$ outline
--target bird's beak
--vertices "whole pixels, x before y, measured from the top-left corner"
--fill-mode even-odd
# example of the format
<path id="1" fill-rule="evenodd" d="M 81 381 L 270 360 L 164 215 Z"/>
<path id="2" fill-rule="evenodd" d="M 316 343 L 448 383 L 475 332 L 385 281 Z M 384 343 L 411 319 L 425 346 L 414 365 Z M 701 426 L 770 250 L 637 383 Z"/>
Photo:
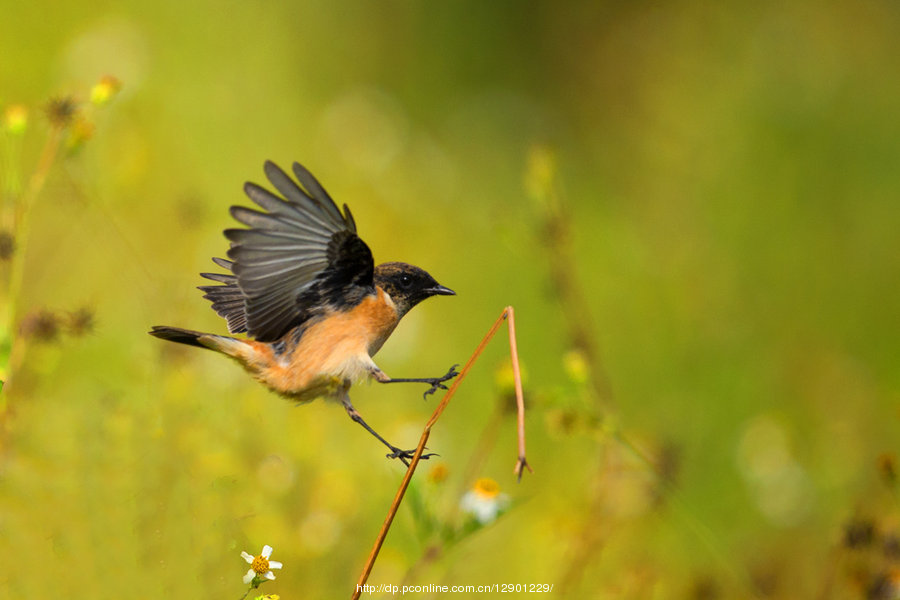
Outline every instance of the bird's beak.
<path id="1" fill-rule="evenodd" d="M 457 295 L 454 291 L 444 286 L 438 284 L 433 287 L 425 289 L 431 295 Z"/>

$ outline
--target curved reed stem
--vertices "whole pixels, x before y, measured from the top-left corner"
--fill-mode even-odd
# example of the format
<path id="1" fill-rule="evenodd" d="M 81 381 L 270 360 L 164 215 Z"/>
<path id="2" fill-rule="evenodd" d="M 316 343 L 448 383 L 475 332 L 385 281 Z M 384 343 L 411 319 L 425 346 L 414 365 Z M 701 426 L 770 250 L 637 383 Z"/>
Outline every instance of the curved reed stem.
<path id="1" fill-rule="evenodd" d="M 476 348 L 426 424 L 415 452 L 368 557 L 352 596 L 353 600 L 358 599 L 368 579 L 381 548 L 402 501 L 426 446 L 431 430 L 456 392 L 459 386 L 486 346 L 496 333 L 505 318 L 509 323 L 510 345 L 516 389 L 518 412 L 518 457 L 514 471 L 520 479 L 524 468 L 531 469 L 525 458 L 524 421 L 524 404 L 515 338 L 514 317 L 513 307 L 507 306 Z"/>

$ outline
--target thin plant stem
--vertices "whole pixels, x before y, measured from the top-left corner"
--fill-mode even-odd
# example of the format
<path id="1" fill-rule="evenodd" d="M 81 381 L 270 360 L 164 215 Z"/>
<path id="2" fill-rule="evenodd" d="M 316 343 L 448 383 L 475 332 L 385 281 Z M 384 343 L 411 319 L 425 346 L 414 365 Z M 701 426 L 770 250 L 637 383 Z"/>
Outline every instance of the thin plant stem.
<path id="1" fill-rule="evenodd" d="M 505 308 L 479 344 L 454 381 L 426 424 L 417 447 L 369 555 L 351 598 L 354 600 L 358 599 L 370 575 L 375 562 L 405 495 L 414 473 L 420 461 L 432 429 L 470 370 L 489 342 L 494 336 L 504 320 L 513 318 L 513 310 L 510 306 Z M 531 469 L 525 458 L 524 427 L 524 407 L 520 377 L 514 339 L 514 324 L 510 327 L 511 349 L 519 408 L 519 453 L 514 472 L 520 476 L 523 468 Z"/>
<path id="2" fill-rule="evenodd" d="M 21 139 L 15 139 L 8 133 L 2 135 L 5 150 L 2 156 L 2 168 L 3 184 L 0 190 L 0 207 L 8 202 L 12 203 L 21 194 L 21 180 L 20 173 L 22 148 Z M 2 224 L 4 228 L 12 229 L 12 215 L 3 214 Z"/>
<path id="3" fill-rule="evenodd" d="M 590 382 L 593 388 L 594 396 L 603 416 L 614 410 L 612 387 L 604 367 L 596 340 L 590 304 L 583 288 L 579 283 L 576 271 L 577 257 L 572 247 L 571 219 L 561 191 L 554 178 L 550 178 L 542 192 L 542 199 L 545 208 L 543 234 L 549 261 L 549 274 L 555 294 L 562 308 L 562 314 L 566 320 L 571 344 L 583 354 L 591 370 Z"/>
<path id="4" fill-rule="evenodd" d="M 12 210 L 12 230 L 16 237 L 18 248 L 12 256 L 8 279 L 5 283 L 5 301 L 0 308 L 0 425 L 7 418 L 9 410 L 8 397 L 9 390 L 6 384 L 21 362 L 25 350 L 24 345 L 15 333 L 15 323 L 17 316 L 17 306 L 24 277 L 25 251 L 29 228 L 29 220 L 32 204 L 43 188 L 50 170 L 55 160 L 63 138 L 64 125 L 53 125 L 48 138 L 43 148 L 37 165 L 29 180 L 28 184 L 21 196 L 14 199 Z"/>
<path id="5" fill-rule="evenodd" d="M 671 478 L 664 475 L 652 459 L 628 438 L 615 416 L 612 387 L 601 360 L 591 317 L 590 305 L 577 276 L 577 257 L 572 248 L 571 218 L 561 191 L 551 175 L 538 195 L 544 206 L 544 235 L 549 257 L 549 277 L 567 323 L 572 345 L 583 353 L 589 366 L 589 383 L 593 397 L 605 423 L 604 435 L 639 461 L 654 475 L 669 501 L 676 509 L 676 513 L 692 531 L 693 535 L 710 550 L 723 572 L 752 597 L 758 597 L 745 571 L 736 567 L 725 560 L 721 544 L 714 533 L 694 513 Z M 575 550 L 566 561 L 559 583 L 564 594 L 575 590 L 589 564 L 603 548 L 608 534 L 597 533 L 608 529 L 599 492 L 594 493 L 583 530 L 594 533 L 585 536 L 581 530 L 573 544 Z"/>
<path id="6" fill-rule="evenodd" d="M 508 306 L 505 312 L 507 316 L 509 335 L 510 353 L 513 371 L 517 405 L 518 454 L 518 458 L 513 472 L 517 477 L 517 481 L 521 481 L 523 471 L 526 467 L 531 473 L 531 469 L 526 460 L 524 406 L 524 398 L 521 380 L 521 375 L 518 358 L 515 327 L 514 312 L 513 306 Z"/>

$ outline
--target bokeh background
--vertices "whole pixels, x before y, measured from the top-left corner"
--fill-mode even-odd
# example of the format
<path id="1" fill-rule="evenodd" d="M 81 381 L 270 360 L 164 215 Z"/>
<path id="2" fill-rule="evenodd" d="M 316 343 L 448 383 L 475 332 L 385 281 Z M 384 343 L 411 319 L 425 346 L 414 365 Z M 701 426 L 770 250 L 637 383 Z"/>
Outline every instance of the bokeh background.
<path id="1" fill-rule="evenodd" d="M 426 268 L 459 296 L 430 300 L 408 315 L 376 360 L 393 377 L 436 375 L 466 358 L 505 305 L 515 305 L 528 408 L 529 459 L 535 471 L 517 485 L 506 340 L 496 338 L 432 432 L 430 447 L 441 456 L 422 466 L 372 573 L 371 584 L 554 584 L 551 596 L 572 598 L 893 598 L 900 586 L 900 520 L 896 464 L 900 441 L 900 71 L 900 10 L 894 2 L 321 2 L 1 2 L 0 108 L 3 112 L 3 291 L 15 344 L 3 402 L 0 478 L 0 595 L 6 598 L 110 597 L 239 598 L 245 566 L 238 553 L 272 545 L 284 568 L 260 590 L 290 598 L 349 597 L 404 471 L 337 406 L 320 403 L 297 408 L 269 393 L 222 357 L 148 337 L 150 325 L 167 324 L 219 332 L 226 329 L 194 287 L 226 248 L 227 206 L 244 202 L 243 181 L 263 182 L 262 163 L 302 161 L 338 201 L 348 203 L 377 261 L 408 260 Z M 436 400 L 423 404 L 420 389 L 360 385 L 354 403 L 373 426 L 399 445 L 414 446 Z M 458 505 L 478 477 L 492 478 L 511 502 L 499 520 L 476 527 Z M 115 76 L 122 88 L 109 102 L 91 102 L 93 87 L 105 76 Z M 8 217 L 32 184 L 26 228 Z M 59 151 L 44 165 L 42 150 L 56 138 Z M 60 125 L 60 106 L 75 109 Z M 22 285 L 8 287 L 18 267 Z"/>

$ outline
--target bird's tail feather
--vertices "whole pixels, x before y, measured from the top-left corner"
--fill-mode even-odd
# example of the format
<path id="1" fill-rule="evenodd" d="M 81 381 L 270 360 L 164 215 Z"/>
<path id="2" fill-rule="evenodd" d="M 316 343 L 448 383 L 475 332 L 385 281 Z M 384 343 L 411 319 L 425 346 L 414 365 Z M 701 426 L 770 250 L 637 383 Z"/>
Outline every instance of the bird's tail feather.
<path id="1" fill-rule="evenodd" d="M 153 326 L 149 334 L 162 339 L 203 348 L 210 348 L 201 342 L 200 337 L 208 335 L 201 332 L 174 327 L 166 326 Z"/>
<path id="2" fill-rule="evenodd" d="M 210 349 L 238 359 L 245 365 L 253 359 L 255 346 L 247 343 L 247 341 L 227 336 L 206 333 L 169 326 L 153 326 L 149 334 L 162 339 L 202 348 Z"/>

